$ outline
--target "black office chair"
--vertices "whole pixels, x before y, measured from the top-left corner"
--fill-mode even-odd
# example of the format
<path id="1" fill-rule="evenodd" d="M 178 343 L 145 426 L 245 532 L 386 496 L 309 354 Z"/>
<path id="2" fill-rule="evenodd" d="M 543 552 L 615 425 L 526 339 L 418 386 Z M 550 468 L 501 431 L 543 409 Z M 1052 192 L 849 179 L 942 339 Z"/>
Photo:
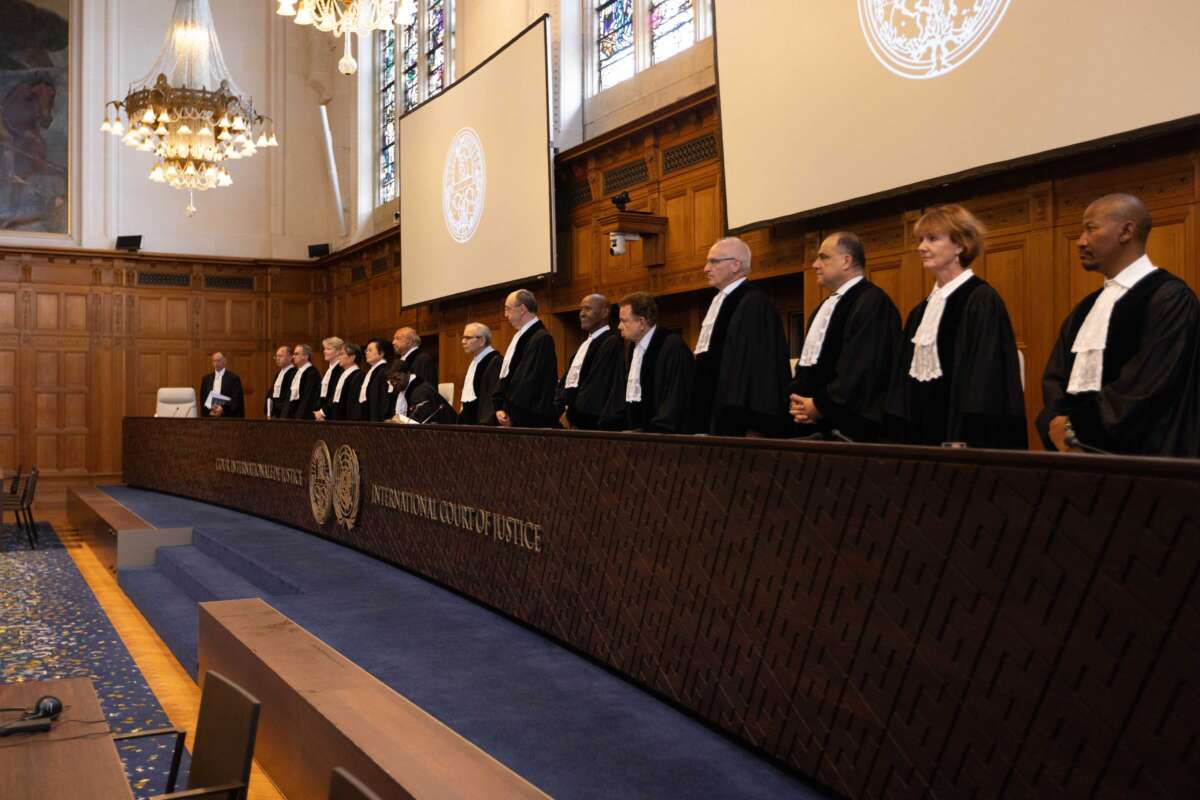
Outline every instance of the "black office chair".
<path id="1" fill-rule="evenodd" d="M 333 770 L 331 778 L 330 789 L 328 800 L 381 800 L 381 798 L 343 768 L 338 767 Z"/>
<path id="2" fill-rule="evenodd" d="M 35 465 L 25 481 L 21 483 L 19 492 L 0 495 L 0 524 L 2 524 L 3 511 L 13 510 L 17 525 L 25 532 L 31 548 L 36 548 L 38 535 L 32 512 L 32 506 L 35 498 L 38 475 L 38 470 Z"/>
<path id="3" fill-rule="evenodd" d="M 257 699 L 216 672 L 208 671 L 204 680 L 187 789 L 176 793 L 175 788 L 186 732 L 175 728 L 164 728 L 113 736 L 115 742 L 164 735 L 175 735 L 175 745 L 165 794 L 155 796 L 152 800 L 182 800 L 194 798 L 226 798 L 230 800 L 245 800 L 252 762 L 260 705 Z"/>

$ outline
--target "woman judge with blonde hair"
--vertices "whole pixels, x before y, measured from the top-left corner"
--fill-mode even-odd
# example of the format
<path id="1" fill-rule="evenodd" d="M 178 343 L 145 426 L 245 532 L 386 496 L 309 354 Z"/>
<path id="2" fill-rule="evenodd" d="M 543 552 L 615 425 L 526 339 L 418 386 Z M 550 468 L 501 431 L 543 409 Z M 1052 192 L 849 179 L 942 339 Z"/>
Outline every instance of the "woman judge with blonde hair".
<path id="1" fill-rule="evenodd" d="M 1010 318 L 1000 294 L 970 269 L 983 252 L 986 230 L 981 221 L 960 205 L 942 205 L 929 209 L 914 226 L 923 267 L 934 278 L 934 289 L 908 316 L 902 341 L 901 360 L 894 371 L 887 402 L 887 431 L 889 440 L 910 444 L 937 446 L 947 442 L 987 448 L 1026 449 L 1028 440 L 1018 354 Z"/>

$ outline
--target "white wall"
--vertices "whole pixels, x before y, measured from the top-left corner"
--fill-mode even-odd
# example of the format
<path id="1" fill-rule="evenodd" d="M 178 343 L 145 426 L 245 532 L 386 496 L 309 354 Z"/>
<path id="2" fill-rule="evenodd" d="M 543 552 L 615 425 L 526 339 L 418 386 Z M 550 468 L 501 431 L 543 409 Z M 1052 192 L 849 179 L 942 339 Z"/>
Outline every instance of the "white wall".
<path id="1" fill-rule="evenodd" d="M 70 239 L 0 235 L 0 245 L 111 248 L 118 234 L 142 234 L 145 251 L 266 258 L 306 258 L 306 244 L 332 240 L 328 232 L 335 227 L 325 175 L 317 114 L 317 94 L 307 79 L 308 60 L 304 56 L 311 28 L 301 29 L 273 13 L 275 3 L 238 0 L 210 0 L 224 56 L 239 87 L 251 95 L 259 112 L 275 119 L 281 147 L 261 151 L 251 159 L 229 162 L 234 186 L 196 194 L 197 216 L 186 218 L 187 194 L 146 180 L 153 163 L 153 154 L 137 152 L 98 130 L 107 100 L 123 98 L 130 83 L 145 76 L 156 59 L 166 34 L 174 3 L 165 0 L 72 0 L 73 49 L 72 54 L 72 231 Z"/>

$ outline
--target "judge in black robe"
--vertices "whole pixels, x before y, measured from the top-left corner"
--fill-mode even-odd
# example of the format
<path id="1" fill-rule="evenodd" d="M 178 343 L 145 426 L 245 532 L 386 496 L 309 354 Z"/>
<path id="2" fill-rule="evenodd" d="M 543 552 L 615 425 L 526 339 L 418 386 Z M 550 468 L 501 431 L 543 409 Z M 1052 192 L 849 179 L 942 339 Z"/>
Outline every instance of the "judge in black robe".
<path id="1" fill-rule="evenodd" d="M 941 206 L 930 211 L 916 224 L 923 264 L 938 278 L 944 278 L 945 291 L 935 288 L 945 299 L 934 346 L 942 375 L 919 380 L 912 375 L 917 347 L 913 342 L 935 295 L 919 303 L 907 317 L 900 356 L 889 388 L 885 438 L 902 443 L 935 446 L 948 442 L 962 442 L 971 447 L 1026 449 L 1028 438 L 1018 353 L 1012 326 L 1003 300 L 996 291 L 967 267 L 982 250 L 984 226 L 960 206 Z"/>
<path id="2" fill-rule="evenodd" d="M 292 350 L 284 345 L 276 349 L 275 361 L 279 370 L 268 393 L 263 412 L 271 419 L 282 419 L 287 417 L 292 378 L 297 370 L 291 362 Z"/>
<path id="3" fill-rule="evenodd" d="M 239 376 L 226 368 L 226 359 L 222 353 L 216 351 L 212 356 L 213 371 L 203 376 L 201 384 L 199 413 L 201 417 L 243 418 L 245 413 L 243 388 Z M 209 401 L 209 396 L 220 377 L 216 392 L 229 398 L 228 401 Z"/>
<path id="4" fill-rule="evenodd" d="M 311 363 L 311 347 L 307 345 L 296 345 L 293 351 L 293 363 L 298 371 L 293 377 L 287 414 L 288 419 L 312 420 L 319 400 L 321 377 L 316 369 Z"/>
<path id="5" fill-rule="evenodd" d="M 344 345 L 340 358 L 342 372 L 337 382 L 331 389 L 330 413 L 327 418 L 336 421 L 344 421 L 356 419 L 359 415 L 359 395 L 365 373 L 360 364 L 363 358 L 363 351 L 357 344 L 348 343 Z"/>
<path id="6" fill-rule="evenodd" d="M 457 416 L 451 404 L 438 392 L 437 388 L 417 375 L 409 372 L 404 362 L 398 360 L 388 373 L 389 398 L 392 404 L 391 412 L 386 421 L 392 421 L 400 414 L 419 424 L 454 424 L 457 420 Z"/>
<path id="7" fill-rule="evenodd" d="M 609 328 L 608 321 L 611 308 L 607 298 L 599 294 L 592 294 L 582 300 L 580 308 L 580 325 L 588 338 L 580 345 L 558 385 L 557 402 L 561 419 L 572 429 L 597 429 L 608 400 L 612 385 L 623 368 L 624 344 L 622 338 Z"/>
<path id="8" fill-rule="evenodd" d="M 471 356 L 472 360 L 464 379 L 461 408 L 458 417 L 458 423 L 466 425 L 495 425 L 495 419 L 492 398 L 499 385 L 499 376 L 503 357 L 491 347 L 491 330 L 481 323 L 469 323 L 464 329 L 462 340 L 464 352 Z M 472 391 L 467 393 L 468 383 Z"/>
<path id="9" fill-rule="evenodd" d="M 646 293 L 638 292 L 623 298 L 620 303 L 621 334 L 629 343 L 627 356 L 610 387 L 610 394 L 600 421 L 601 429 L 681 434 L 689 432 L 691 391 L 694 375 L 695 362 L 691 352 L 679 335 L 657 327 L 657 308 L 653 297 Z M 640 388 L 640 400 L 635 398 Z"/>
<path id="10" fill-rule="evenodd" d="M 435 387 L 438 385 L 438 366 L 435 359 L 421 344 L 421 339 L 415 330 L 410 327 L 404 327 L 395 332 L 392 342 L 393 348 L 398 361 L 402 362 L 408 371 L 419 376 L 425 381 Z"/>
<path id="11" fill-rule="evenodd" d="M 519 290 L 509 295 L 505 304 L 505 316 L 518 333 L 506 349 L 505 356 L 508 366 L 507 372 L 502 361 L 500 381 L 492 397 L 496 421 L 502 426 L 555 428 L 558 424 L 555 402 L 555 391 L 558 379 L 557 358 L 553 339 L 536 315 L 537 303 L 533 294 L 527 290 Z"/>
<path id="12" fill-rule="evenodd" d="M 321 380 L 318 392 L 318 402 L 317 409 L 314 413 L 314 417 L 319 420 L 329 420 L 333 418 L 333 398 L 337 384 L 343 369 L 339 362 L 340 351 L 333 356 L 331 364 L 327 369 Z"/>
<path id="13" fill-rule="evenodd" d="M 392 399 L 389 395 L 389 387 L 387 376 L 389 367 L 388 363 L 393 354 L 391 344 L 381 339 L 371 339 L 367 344 L 365 355 L 367 365 L 359 393 L 355 419 L 362 421 L 381 422 L 390 418 Z"/>
<path id="14" fill-rule="evenodd" d="M 842 232 L 829 235 L 822 244 L 813 267 L 821 284 L 834 292 L 810 317 L 807 336 L 789 392 L 798 435 L 822 434 L 827 438 L 836 438 L 834 431 L 856 442 L 875 442 L 881 439 L 885 401 L 891 376 L 900 349 L 901 329 L 899 313 L 887 294 L 864 277 L 865 253 L 857 235 Z"/>
<path id="15" fill-rule="evenodd" d="M 1084 230 L 1078 245 L 1084 269 L 1101 273 L 1113 286 L 1099 289 L 1085 297 L 1065 320 L 1043 375 L 1044 407 L 1036 423 L 1046 448 L 1069 450 L 1078 443 L 1109 452 L 1132 455 L 1200 457 L 1200 302 L 1183 280 L 1153 265 L 1145 255 L 1145 242 L 1152 225 L 1149 213 L 1137 198 L 1121 195 L 1102 198 L 1086 210 Z M 1072 352 L 1086 320 L 1105 290 L 1115 294 L 1101 351 L 1093 356 L 1102 364 L 1096 389 L 1082 369 L 1074 391 L 1070 391 L 1072 374 L 1081 353 Z M 1067 420 L 1075 443 L 1062 440 Z M 1091 349 L 1085 336 L 1078 349 Z"/>
<path id="16" fill-rule="evenodd" d="M 719 241 L 710 248 L 705 268 L 706 276 L 722 298 L 714 319 L 715 297 L 706 314 L 696 348 L 696 364 L 692 402 L 692 427 L 694 432 L 735 436 L 752 435 L 785 436 L 790 424 L 787 401 L 790 378 L 788 347 L 781 319 L 766 292 L 749 283 L 750 249 L 741 239 L 727 238 Z"/>

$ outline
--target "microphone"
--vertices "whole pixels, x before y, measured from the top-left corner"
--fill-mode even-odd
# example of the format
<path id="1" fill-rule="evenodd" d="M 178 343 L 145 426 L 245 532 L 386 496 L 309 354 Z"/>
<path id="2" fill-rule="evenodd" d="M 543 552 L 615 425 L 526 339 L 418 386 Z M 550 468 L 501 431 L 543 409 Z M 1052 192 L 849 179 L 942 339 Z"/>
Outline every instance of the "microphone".
<path id="1" fill-rule="evenodd" d="M 1073 431 L 1068 431 L 1064 437 L 1064 440 L 1068 446 L 1080 449 L 1087 453 L 1102 455 L 1115 455 L 1108 451 L 1085 444 L 1079 439 Z"/>
<path id="2" fill-rule="evenodd" d="M 855 443 L 855 441 L 845 435 L 835 428 L 830 428 L 830 434 L 837 439 L 843 442 L 848 443 Z"/>

